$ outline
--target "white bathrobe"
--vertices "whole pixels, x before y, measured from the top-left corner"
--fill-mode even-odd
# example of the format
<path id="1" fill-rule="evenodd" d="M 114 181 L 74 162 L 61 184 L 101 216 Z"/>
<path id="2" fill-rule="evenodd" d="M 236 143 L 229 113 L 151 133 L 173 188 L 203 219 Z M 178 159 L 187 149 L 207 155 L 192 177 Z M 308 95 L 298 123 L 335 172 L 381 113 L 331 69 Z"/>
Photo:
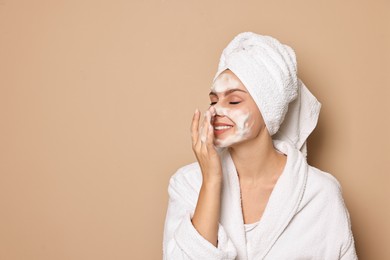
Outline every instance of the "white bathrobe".
<path id="1" fill-rule="evenodd" d="M 198 162 L 180 168 L 171 178 L 168 186 L 169 200 L 164 229 L 163 248 L 163 257 L 167 260 L 193 259 L 200 260 L 234 259 L 238 260 L 265 259 L 324 259 L 328 260 L 339 259 L 357 259 L 349 214 L 343 200 L 341 187 L 336 178 L 329 174 L 309 165 L 302 153 L 286 142 L 274 140 L 274 145 L 276 149 L 287 155 L 287 163 L 272 192 L 258 226 L 253 231 L 253 241 L 249 242 L 250 249 L 247 244 L 242 212 L 239 181 L 233 161 L 227 149 L 221 153 L 223 169 L 223 184 L 221 202 L 221 213 L 218 234 L 218 247 L 214 246 L 199 234 L 192 224 L 191 219 L 194 213 L 202 181 L 202 176 Z"/>

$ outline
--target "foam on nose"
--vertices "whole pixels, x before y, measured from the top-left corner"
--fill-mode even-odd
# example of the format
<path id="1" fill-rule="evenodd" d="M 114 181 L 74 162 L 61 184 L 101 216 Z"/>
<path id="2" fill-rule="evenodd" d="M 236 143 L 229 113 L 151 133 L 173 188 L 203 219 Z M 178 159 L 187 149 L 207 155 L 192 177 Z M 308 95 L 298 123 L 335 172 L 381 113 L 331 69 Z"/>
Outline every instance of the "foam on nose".
<path id="1" fill-rule="evenodd" d="M 228 116 L 229 112 L 229 109 L 221 106 L 219 105 L 215 105 L 214 107 L 216 115 L 223 116 Z"/>

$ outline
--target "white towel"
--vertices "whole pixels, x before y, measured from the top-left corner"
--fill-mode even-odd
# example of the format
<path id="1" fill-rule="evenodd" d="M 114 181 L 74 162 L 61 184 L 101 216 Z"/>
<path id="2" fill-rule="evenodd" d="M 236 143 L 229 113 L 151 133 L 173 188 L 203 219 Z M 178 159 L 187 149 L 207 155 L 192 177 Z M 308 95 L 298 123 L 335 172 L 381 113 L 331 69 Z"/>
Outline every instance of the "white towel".
<path id="1" fill-rule="evenodd" d="M 289 46 L 281 43 L 276 39 L 270 36 L 259 35 L 252 32 L 244 32 L 237 35 L 227 46 L 223 51 L 219 63 L 217 72 L 214 77 L 214 82 L 223 70 L 229 69 L 238 77 L 247 89 L 256 103 L 263 117 L 269 133 L 273 139 L 288 141 L 306 156 L 307 152 L 306 144 L 306 140 L 315 127 L 317 123 L 321 105 L 303 83 L 297 76 L 297 65 L 295 51 Z"/>

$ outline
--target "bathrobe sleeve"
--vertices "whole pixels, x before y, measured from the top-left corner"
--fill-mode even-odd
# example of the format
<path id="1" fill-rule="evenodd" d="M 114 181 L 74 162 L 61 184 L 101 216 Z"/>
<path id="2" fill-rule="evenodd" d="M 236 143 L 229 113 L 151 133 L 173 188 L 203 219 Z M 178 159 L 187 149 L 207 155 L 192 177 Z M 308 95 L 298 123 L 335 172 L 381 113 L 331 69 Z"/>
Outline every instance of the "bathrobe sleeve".
<path id="1" fill-rule="evenodd" d="M 170 260 L 195 259 L 211 259 L 216 260 L 221 259 L 232 260 L 236 258 L 237 254 L 236 250 L 221 224 L 219 224 L 218 237 L 218 245 L 216 247 L 199 234 L 193 225 L 191 221 L 199 194 L 199 185 L 192 179 L 197 172 L 187 172 L 182 168 L 170 178 L 168 190 L 169 198 L 168 206 L 164 228 L 163 251 L 163 260 Z M 193 176 L 187 175 L 192 174 Z"/>
<path id="2" fill-rule="evenodd" d="M 344 250 L 341 252 L 341 256 L 340 259 L 343 260 L 357 260 L 358 258 L 356 252 L 353 234 L 352 232 L 351 225 L 350 215 L 347 209 L 343 197 L 342 199 L 342 195 L 340 195 L 342 202 L 344 206 L 347 222 L 348 232 L 347 242 L 346 242 L 344 247 L 342 249 Z M 340 193 L 341 194 L 342 194 L 342 188 L 340 184 L 336 179 Z"/>
<path id="3" fill-rule="evenodd" d="M 325 210 L 321 213 L 327 216 L 328 221 L 323 225 L 325 230 L 331 231 L 332 234 L 329 234 L 329 240 L 328 245 L 330 249 L 332 241 L 335 242 L 336 247 L 340 248 L 338 259 L 345 260 L 356 260 L 358 259 L 355 248 L 354 238 L 353 236 L 350 215 L 345 203 L 343 196 L 343 190 L 339 181 L 332 175 L 314 168 L 313 168 L 318 175 L 326 178 L 328 181 L 323 180 L 316 185 L 321 184 L 323 190 L 322 195 L 317 197 L 322 197 L 326 200 L 320 203 Z M 312 174 L 316 174 L 313 171 Z"/>
<path id="4" fill-rule="evenodd" d="M 349 240 L 349 243 L 345 250 L 342 254 L 340 259 L 343 260 L 358 260 L 355 248 L 354 241 L 352 234 Z"/>

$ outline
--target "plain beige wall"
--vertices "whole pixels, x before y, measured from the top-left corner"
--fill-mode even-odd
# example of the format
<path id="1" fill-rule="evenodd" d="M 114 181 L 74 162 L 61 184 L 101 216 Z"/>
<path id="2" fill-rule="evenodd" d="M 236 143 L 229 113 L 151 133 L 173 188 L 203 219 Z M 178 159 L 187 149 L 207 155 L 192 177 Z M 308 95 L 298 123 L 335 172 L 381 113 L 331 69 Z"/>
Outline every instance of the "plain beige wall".
<path id="1" fill-rule="evenodd" d="M 172 0 L 146 1 L 38 0 L 32 1 L 0 0 L 0 259 L 95 259 L 161 259 L 163 227 L 166 213 L 168 180 L 176 169 L 195 160 L 190 147 L 189 126 L 194 109 L 198 107 L 204 111 L 208 104 L 208 92 L 222 50 L 237 33 L 247 31 L 271 35 L 294 48 L 297 54 L 299 76 L 323 105 L 317 128 L 309 139 L 309 163 L 336 176 L 342 185 L 344 198 L 350 213 L 359 259 L 390 259 L 389 159 L 390 55 L 389 1 L 216 1 L 188 1 Z"/>

